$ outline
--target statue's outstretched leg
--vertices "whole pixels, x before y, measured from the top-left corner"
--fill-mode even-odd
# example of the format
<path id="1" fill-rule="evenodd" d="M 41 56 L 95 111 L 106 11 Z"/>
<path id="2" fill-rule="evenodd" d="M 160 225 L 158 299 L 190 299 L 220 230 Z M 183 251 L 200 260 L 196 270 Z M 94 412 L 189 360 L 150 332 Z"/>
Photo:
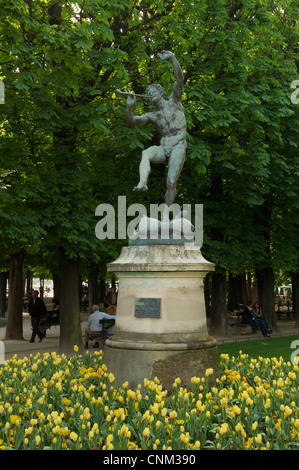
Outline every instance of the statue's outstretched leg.
<path id="1" fill-rule="evenodd" d="M 156 163 L 165 163 L 165 157 L 164 152 L 162 148 L 157 146 L 152 146 L 142 152 L 142 158 L 140 163 L 139 170 L 140 180 L 137 186 L 134 187 L 134 191 L 139 191 L 143 192 L 148 190 L 147 183 L 148 178 L 151 171 L 151 162 Z"/>
<path id="2" fill-rule="evenodd" d="M 169 159 L 168 166 L 167 185 L 167 190 L 165 194 L 165 203 L 169 206 L 174 202 L 177 190 L 176 189 L 176 184 L 184 164 L 185 158 L 185 154 L 186 148 L 184 144 L 180 144 L 175 147 L 172 151 Z"/>

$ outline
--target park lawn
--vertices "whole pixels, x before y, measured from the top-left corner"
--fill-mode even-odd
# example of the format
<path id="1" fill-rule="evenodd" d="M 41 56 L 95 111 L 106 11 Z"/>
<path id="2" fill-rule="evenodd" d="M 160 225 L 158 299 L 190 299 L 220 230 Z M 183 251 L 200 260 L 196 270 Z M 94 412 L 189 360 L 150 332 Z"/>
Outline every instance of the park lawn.
<path id="1" fill-rule="evenodd" d="M 296 348 L 298 351 L 299 343 L 299 335 L 274 338 L 262 338 L 254 340 L 240 341 L 230 343 L 218 344 L 218 351 L 219 355 L 224 353 L 233 356 L 238 356 L 240 349 L 244 354 L 248 354 L 252 358 L 257 358 L 260 356 L 266 358 L 274 357 L 279 358 L 281 355 L 285 361 L 289 361 L 291 356 Z M 290 346 L 294 341 L 298 341 L 297 345 Z"/>

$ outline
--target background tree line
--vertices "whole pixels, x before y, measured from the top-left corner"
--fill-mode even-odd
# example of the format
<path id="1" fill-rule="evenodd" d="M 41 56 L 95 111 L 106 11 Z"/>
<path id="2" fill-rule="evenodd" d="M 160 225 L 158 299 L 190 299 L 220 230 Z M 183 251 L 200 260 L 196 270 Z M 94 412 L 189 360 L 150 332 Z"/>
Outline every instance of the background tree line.
<path id="1" fill-rule="evenodd" d="M 118 195 L 127 195 L 127 203 L 160 203 L 165 183 L 165 167 L 155 167 L 152 172 L 149 194 L 136 194 L 131 191 L 137 180 L 141 150 L 161 137 L 151 128 L 127 128 L 124 122 L 125 100 L 115 95 L 115 88 L 128 89 L 141 94 L 150 83 L 159 82 L 169 91 L 173 84 L 172 65 L 158 60 L 157 53 L 164 49 L 174 51 L 184 71 L 185 87 L 183 102 L 188 123 L 188 141 L 187 158 L 179 183 L 177 203 L 202 203 L 204 208 L 204 257 L 216 264 L 216 273 L 212 276 L 211 333 L 225 333 L 227 328 L 226 301 L 228 281 L 250 271 L 258 281 L 258 294 L 272 327 L 276 327 L 274 311 L 274 273 L 282 271 L 293 279 L 296 317 L 299 324 L 298 213 L 298 183 L 299 167 L 298 144 L 298 107 L 290 101 L 291 84 L 298 76 L 298 20 L 295 0 L 219 0 L 211 1 L 137 0 L 82 0 L 72 3 L 55 0 L 7 0 L 0 12 L 0 72 L 5 84 L 6 102 L 0 106 L 0 238 L 1 242 L 0 271 L 9 273 L 10 292 L 7 316 L 7 338 L 22 338 L 23 273 L 36 267 L 43 267 L 60 279 L 61 321 L 61 346 L 64 351 L 82 343 L 79 313 L 79 276 L 91 279 L 105 278 L 106 263 L 116 258 L 124 240 L 98 240 L 94 234 L 96 206 L 104 202 L 117 206 Z M 148 104 L 140 99 L 136 106 L 136 112 L 148 111 Z"/>

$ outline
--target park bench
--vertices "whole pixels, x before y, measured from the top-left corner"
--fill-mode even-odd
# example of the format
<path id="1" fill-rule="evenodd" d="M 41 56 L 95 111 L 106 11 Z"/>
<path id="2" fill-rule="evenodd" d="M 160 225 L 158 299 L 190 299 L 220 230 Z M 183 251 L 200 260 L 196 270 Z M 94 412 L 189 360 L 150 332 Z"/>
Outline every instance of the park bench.
<path id="1" fill-rule="evenodd" d="M 102 319 L 98 321 L 102 326 L 102 330 L 97 334 L 90 335 L 89 339 L 92 341 L 96 341 L 94 347 L 98 347 L 100 345 L 96 345 L 100 339 L 105 339 L 110 336 L 112 335 L 110 334 L 109 334 L 107 330 L 112 327 L 115 323 L 115 320 L 113 319 Z"/>
<path id="2" fill-rule="evenodd" d="M 102 324 L 102 331 L 100 332 L 103 338 L 104 336 L 105 338 L 111 335 L 106 331 L 110 328 L 115 324 L 115 320 L 113 319 L 103 319 L 98 322 L 101 324 Z"/>
<path id="3" fill-rule="evenodd" d="M 47 329 L 50 329 L 51 326 L 59 326 L 60 324 L 59 319 L 58 317 L 57 321 L 47 322 L 42 322 L 44 323 L 40 324 L 40 328 L 39 326 L 41 332 L 44 336 L 45 338 Z M 50 315 L 58 312 L 52 311 L 47 311 L 47 315 L 50 314 Z"/>
<path id="4" fill-rule="evenodd" d="M 276 313 L 276 317 L 279 321 L 282 317 L 282 316 L 286 316 L 284 317 L 288 320 L 294 320 L 295 318 L 293 310 L 284 311 L 278 310 Z"/>
<path id="5" fill-rule="evenodd" d="M 245 329 L 246 330 L 250 327 L 253 333 L 257 331 L 258 327 L 257 325 L 252 324 L 248 323 L 244 323 L 242 320 L 243 311 L 239 311 L 241 312 L 237 312 L 237 320 L 236 327 L 239 328 L 243 328 L 245 335 L 246 333 Z"/>

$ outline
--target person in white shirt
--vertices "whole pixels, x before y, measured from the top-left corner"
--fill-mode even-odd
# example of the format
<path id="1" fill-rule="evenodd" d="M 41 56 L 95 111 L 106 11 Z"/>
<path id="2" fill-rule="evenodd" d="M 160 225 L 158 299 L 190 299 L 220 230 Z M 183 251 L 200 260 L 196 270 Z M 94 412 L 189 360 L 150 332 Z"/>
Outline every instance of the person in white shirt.
<path id="1" fill-rule="evenodd" d="M 102 331 L 102 324 L 100 324 L 100 320 L 105 319 L 115 320 L 116 316 L 114 315 L 110 315 L 104 312 L 100 312 L 99 310 L 99 306 L 97 305 L 93 305 L 92 307 L 92 311 L 93 313 L 89 316 L 87 324 L 85 331 L 85 347 L 88 348 L 88 340 L 91 339 L 98 337 L 100 332 Z M 97 341 L 94 346 L 95 347 L 99 347 L 99 343 Z"/>

